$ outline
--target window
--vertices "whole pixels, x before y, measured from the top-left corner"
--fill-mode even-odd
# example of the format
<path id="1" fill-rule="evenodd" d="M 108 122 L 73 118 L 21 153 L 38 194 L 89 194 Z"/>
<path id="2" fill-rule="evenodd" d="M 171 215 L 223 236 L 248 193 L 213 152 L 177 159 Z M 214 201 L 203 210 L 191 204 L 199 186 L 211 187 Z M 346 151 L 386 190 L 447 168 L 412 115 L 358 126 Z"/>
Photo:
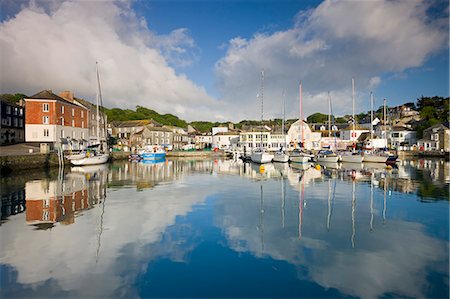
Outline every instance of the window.
<path id="1" fill-rule="evenodd" d="M 14 115 L 18 115 L 18 108 L 16 107 L 14 107 Z"/>
<path id="2" fill-rule="evenodd" d="M 13 125 L 14 127 L 18 127 L 18 119 L 17 118 L 13 118 Z"/>
<path id="3" fill-rule="evenodd" d="M 84 116 L 84 111 L 81 111 L 81 118 L 85 117 Z"/>
<path id="4" fill-rule="evenodd" d="M 61 136 L 60 134 L 61 138 L 64 138 L 64 130 L 61 130 Z"/>
<path id="5" fill-rule="evenodd" d="M 81 127 L 84 128 L 84 121 L 82 121 Z"/>
<path id="6" fill-rule="evenodd" d="M 74 140 L 76 136 L 76 132 L 74 131 L 72 131 L 72 137 Z"/>
<path id="7" fill-rule="evenodd" d="M 75 121 L 76 120 L 72 119 L 72 127 L 76 126 L 75 125 Z"/>
<path id="8" fill-rule="evenodd" d="M 84 139 L 85 137 L 84 130 L 81 134 L 81 138 Z"/>
<path id="9" fill-rule="evenodd" d="M 76 109 L 72 108 L 72 116 L 75 116 L 75 110 Z"/>
<path id="10" fill-rule="evenodd" d="M 62 105 L 61 108 L 61 114 L 64 114 L 64 105 Z"/>
<path id="11" fill-rule="evenodd" d="M 22 116 L 23 114 L 23 108 L 20 108 L 19 111 L 19 115 Z"/>
<path id="12" fill-rule="evenodd" d="M 7 104 L 6 108 L 6 112 L 7 114 L 11 114 L 11 106 L 8 106 Z"/>
<path id="13" fill-rule="evenodd" d="M 43 124 L 49 124 L 49 116 L 43 116 Z"/>
<path id="14" fill-rule="evenodd" d="M 44 129 L 44 137 L 49 137 L 49 129 Z"/>
<path id="15" fill-rule="evenodd" d="M 94 119 L 94 114 L 91 114 L 91 117 L 93 121 Z"/>
<path id="16" fill-rule="evenodd" d="M 22 129 L 23 125 L 23 119 L 19 119 L 19 127 L 21 127 Z"/>
<path id="17" fill-rule="evenodd" d="M 61 117 L 61 125 L 65 126 L 64 125 L 64 117 Z"/>
<path id="18" fill-rule="evenodd" d="M 49 104 L 48 103 L 44 103 L 43 106 L 43 112 L 49 112 Z"/>

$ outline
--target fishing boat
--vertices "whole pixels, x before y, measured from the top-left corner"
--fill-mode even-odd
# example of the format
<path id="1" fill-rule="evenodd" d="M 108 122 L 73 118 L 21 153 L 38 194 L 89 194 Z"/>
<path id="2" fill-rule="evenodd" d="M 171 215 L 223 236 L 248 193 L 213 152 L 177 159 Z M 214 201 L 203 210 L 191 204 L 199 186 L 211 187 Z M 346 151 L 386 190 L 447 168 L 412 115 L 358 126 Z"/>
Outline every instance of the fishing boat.
<path id="1" fill-rule="evenodd" d="M 152 146 L 146 146 L 145 145 L 144 150 L 140 155 L 141 156 L 143 160 L 160 160 L 165 158 L 166 156 L 166 152 L 162 146 L 154 145 Z"/>
<path id="2" fill-rule="evenodd" d="M 299 88 L 300 110 L 300 114 L 299 123 L 300 129 L 299 148 L 294 149 L 290 154 L 290 161 L 296 163 L 309 163 L 313 156 L 308 154 L 303 151 L 304 137 L 303 123 L 302 104 L 302 81 L 300 81 Z"/>
<path id="3" fill-rule="evenodd" d="M 85 154 L 80 156 L 70 157 L 70 162 L 72 165 L 79 166 L 89 165 L 102 164 L 107 162 L 109 158 L 109 153 L 101 149 L 106 148 L 106 144 L 101 144 L 100 135 L 100 126 L 99 122 L 100 118 L 99 107 L 99 102 L 102 102 L 101 88 L 97 61 L 96 63 L 97 89 L 96 101 L 97 133 L 97 142 L 99 143 L 93 145 L 89 147 Z M 106 121 L 103 121 L 104 127 L 104 132 L 106 132 Z"/>
<path id="4" fill-rule="evenodd" d="M 354 82 L 354 78 L 352 78 L 352 127 L 351 134 L 350 138 L 351 138 L 353 142 L 352 151 L 348 151 L 341 153 L 341 160 L 342 162 L 353 163 L 359 163 L 363 162 L 363 156 L 359 153 L 355 151 L 356 145 L 356 138 L 355 125 L 356 121 L 355 116 L 355 99 Z"/>
<path id="5" fill-rule="evenodd" d="M 263 102 L 264 80 L 264 70 L 262 70 L 261 73 L 261 95 L 260 93 L 261 99 L 261 128 L 260 143 L 260 147 L 255 149 L 252 153 L 250 157 L 252 162 L 256 163 L 261 164 L 272 162 L 274 155 L 271 154 L 267 152 L 265 148 L 263 148 Z"/>

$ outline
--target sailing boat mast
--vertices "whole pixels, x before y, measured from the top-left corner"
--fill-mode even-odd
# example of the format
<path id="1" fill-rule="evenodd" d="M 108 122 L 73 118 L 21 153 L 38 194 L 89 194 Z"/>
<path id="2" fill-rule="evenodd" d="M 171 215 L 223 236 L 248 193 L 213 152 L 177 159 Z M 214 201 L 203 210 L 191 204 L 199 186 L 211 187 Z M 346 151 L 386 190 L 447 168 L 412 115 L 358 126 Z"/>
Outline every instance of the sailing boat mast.
<path id="1" fill-rule="evenodd" d="M 370 137 L 372 145 L 373 148 L 373 92 L 370 93 L 371 107 L 371 126 Z"/>
<path id="2" fill-rule="evenodd" d="M 97 82 L 97 86 L 96 105 L 96 123 L 97 129 L 96 127 L 97 135 L 97 140 L 100 145 L 100 132 L 99 127 L 100 129 L 99 122 L 99 100 L 101 96 L 101 91 L 99 75 L 98 68 L 98 62 L 96 62 L 96 70 Z"/>
<path id="3" fill-rule="evenodd" d="M 261 134 L 260 145 L 261 151 L 263 148 L 263 108 L 264 90 L 264 69 L 262 69 L 261 74 L 261 90 L 260 94 L 261 98 Z"/>
<path id="4" fill-rule="evenodd" d="M 331 101 L 330 92 L 328 92 L 328 106 L 329 110 L 328 117 L 328 137 L 331 138 Z"/>
<path id="5" fill-rule="evenodd" d="M 384 99 L 384 131 L 383 129 L 384 133 L 385 147 L 386 149 L 387 147 L 387 137 L 386 133 L 387 135 L 386 130 L 386 99 Z"/>
<path id="6" fill-rule="evenodd" d="M 355 93 L 354 82 L 354 78 L 352 78 L 352 121 L 352 128 L 351 139 L 353 142 L 353 149 L 355 149 L 355 142 L 354 137 L 356 137 L 355 130 L 355 121 L 356 123 L 355 116 Z"/>
<path id="7" fill-rule="evenodd" d="M 300 107 L 300 117 L 301 135 L 301 146 L 303 149 L 304 145 L 304 134 L 303 119 L 302 102 L 302 82 L 300 79 L 299 89 Z"/>
<path id="8" fill-rule="evenodd" d="M 283 142 L 283 147 L 285 151 L 286 149 L 286 144 L 285 127 L 285 90 L 283 90 L 283 106 L 282 104 L 283 112 L 282 128 Z"/>

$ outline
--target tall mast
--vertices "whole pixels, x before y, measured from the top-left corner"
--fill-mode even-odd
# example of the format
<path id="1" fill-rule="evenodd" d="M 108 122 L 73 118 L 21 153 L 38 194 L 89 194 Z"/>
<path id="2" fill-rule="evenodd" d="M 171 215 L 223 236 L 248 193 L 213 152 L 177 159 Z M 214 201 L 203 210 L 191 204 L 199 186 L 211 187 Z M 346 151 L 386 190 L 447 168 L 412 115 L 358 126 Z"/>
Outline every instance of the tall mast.
<path id="1" fill-rule="evenodd" d="M 353 118 L 352 127 L 351 139 L 353 142 L 353 146 L 355 143 L 354 137 L 355 131 L 355 96 L 354 79 L 353 77 L 352 80 L 352 120 Z"/>
<path id="2" fill-rule="evenodd" d="M 328 92 L 328 104 L 329 108 L 328 119 L 328 136 L 330 139 L 331 135 L 331 101 L 330 92 Z"/>
<path id="3" fill-rule="evenodd" d="M 99 143 L 100 145 L 100 141 L 99 122 L 99 106 L 100 88 L 100 83 L 98 69 L 98 62 L 96 62 L 96 69 L 97 83 L 98 87 L 97 85 L 96 105 L 96 120 L 97 130 L 96 128 L 97 134 L 97 140 Z"/>
<path id="4" fill-rule="evenodd" d="M 372 145 L 373 148 L 373 92 L 370 93 L 371 109 L 371 126 L 370 137 Z"/>
<path id="5" fill-rule="evenodd" d="M 304 145 L 304 133 L 303 120 L 302 103 L 302 82 L 300 79 L 299 89 L 300 107 L 300 117 L 301 135 L 301 147 L 305 146 Z"/>
<path id="6" fill-rule="evenodd" d="M 261 151 L 263 147 L 263 108 L 264 90 L 264 69 L 262 69 L 261 74 L 261 136 L 260 145 Z"/>
<path id="7" fill-rule="evenodd" d="M 283 143 L 284 149 L 286 148 L 286 144 L 285 131 L 285 90 L 283 90 L 283 101 L 282 105 L 283 111 L 282 110 L 283 114 L 282 127 Z"/>
<path id="8" fill-rule="evenodd" d="M 387 149 L 387 142 L 386 127 L 386 99 L 384 99 L 384 132 L 385 146 Z"/>

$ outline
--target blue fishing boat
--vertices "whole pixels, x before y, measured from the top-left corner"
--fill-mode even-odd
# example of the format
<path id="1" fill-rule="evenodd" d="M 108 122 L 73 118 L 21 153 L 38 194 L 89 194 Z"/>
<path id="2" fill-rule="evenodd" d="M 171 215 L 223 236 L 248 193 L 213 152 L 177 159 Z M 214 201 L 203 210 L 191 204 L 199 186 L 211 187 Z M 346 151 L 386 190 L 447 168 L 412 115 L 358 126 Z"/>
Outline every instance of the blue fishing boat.
<path id="1" fill-rule="evenodd" d="M 141 154 L 142 159 L 145 160 L 157 160 L 164 159 L 166 155 L 166 153 L 164 149 L 160 146 L 155 145 L 153 146 L 146 146 Z"/>

